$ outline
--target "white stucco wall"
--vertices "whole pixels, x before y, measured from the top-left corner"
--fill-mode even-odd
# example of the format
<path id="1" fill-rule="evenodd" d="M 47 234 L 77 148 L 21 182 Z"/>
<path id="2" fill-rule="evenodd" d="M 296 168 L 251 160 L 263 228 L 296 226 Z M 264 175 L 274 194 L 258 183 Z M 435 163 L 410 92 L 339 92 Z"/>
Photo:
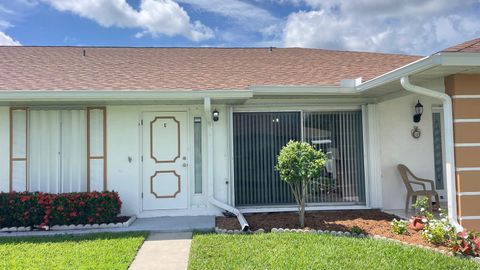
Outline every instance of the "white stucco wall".
<path id="1" fill-rule="evenodd" d="M 433 126 L 432 128 L 432 107 L 441 105 L 441 101 L 431 98 L 414 94 L 382 102 L 377 105 L 377 113 L 380 150 L 380 164 L 382 186 L 383 206 L 384 209 L 403 209 L 405 206 L 406 189 L 398 172 L 396 166 L 401 163 L 405 164 L 419 177 L 434 180 Z M 418 99 L 424 106 L 423 116 L 420 123 L 413 123 L 414 107 Z M 443 80 L 436 80 L 422 86 L 438 90 L 443 92 Z M 414 139 L 411 135 L 411 131 L 415 125 L 419 127 L 422 133 L 420 139 Z"/>
<path id="2" fill-rule="evenodd" d="M 206 123 L 202 105 L 184 106 L 107 106 L 107 146 L 108 160 L 107 167 L 108 189 L 118 191 L 123 202 L 123 214 L 130 215 L 134 214 L 145 217 L 163 215 L 194 215 L 217 214 L 221 212 L 218 208 L 214 207 L 207 203 L 206 167 L 203 170 L 203 194 L 194 194 L 193 161 L 193 117 L 202 117 L 203 138 L 203 163 L 206 165 Z M 187 146 L 189 151 L 189 182 L 187 191 L 189 194 L 188 209 L 175 210 L 143 211 L 141 195 L 142 185 L 142 165 L 141 161 L 142 151 L 141 139 L 143 131 L 139 125 L 142 111 L 158 112 L 179 111 L 188 111 L 189 118 L 188 123 L 189 145 Z M 214 183 L 215 197 L 224 202 L 228 202 L 228 191 L 229 173 L 228 116 L 225 106 L 212 106 L 220 112 L 220 120 L 214 123 Z M 143 154 L 145 158 L 149 155 Z"/>

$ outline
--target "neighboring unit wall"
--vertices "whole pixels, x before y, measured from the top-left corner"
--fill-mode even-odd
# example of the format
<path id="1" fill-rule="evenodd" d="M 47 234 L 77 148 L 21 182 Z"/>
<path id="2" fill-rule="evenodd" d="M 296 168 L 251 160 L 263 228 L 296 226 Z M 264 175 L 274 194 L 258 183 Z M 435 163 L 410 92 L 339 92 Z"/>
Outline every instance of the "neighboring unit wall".
<path id="1" fill-rule="evenodd" d="M 405 205 L 406 189 L 398 172 L 397 167 L 398 164 L 404 164 L 410 168 L 418 177 L 434 180 L 434 166 L 432 116 L 432 106 L 436 106 L 442 103 L 435 99 L 423 96 L 415 95 L 408 95 L 403 97 L 382 102 L 377 105 L 377 116 L 379 123 L 380 160 L 383 195 L 383 209 L 403 209 Z M 420 123 L 413 123 L 414 107 L 418 99 L 424 105 L 424 111 Z M 412 138 L 411 131 L 415 125 L 421 129 L 421 137 L 418 139 Z"/>
<path id="2" fill-rule="evenodd" d="M 457 74 L 445 78 L 445 84 L 446 92 L 452 97 L 453 103 L 454 128 L 455 146 L 456 178 L 457 192 L 458 214 L 461 225 L 469 229 L 480 230 L 480 74 Z"/>

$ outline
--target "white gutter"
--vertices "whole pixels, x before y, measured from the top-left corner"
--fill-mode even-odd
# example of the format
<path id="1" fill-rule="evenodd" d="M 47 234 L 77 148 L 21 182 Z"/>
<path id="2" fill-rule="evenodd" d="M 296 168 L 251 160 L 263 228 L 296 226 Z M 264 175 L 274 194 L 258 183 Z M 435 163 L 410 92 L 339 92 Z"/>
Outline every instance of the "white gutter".
<path id="1" fill-rule="evenodd" d="M 446 166 L 447 202 L 447 206 L 448 216 L 451 223 L 456 229 L 458 231 L 463 231 L 463 227 L 458 222 L 456 202 L 456 188 L 454 178 L 455 180 L 455 165 L 454 146 L 453 127 L 452 104 L 451 97 L 447 94 L 411 84 L 408 76 L 405 76 L 400 79 L 401 84 L 405 90 L 415 93 L 439 99 L 443 101 L 444 119 L 444 126 Z"/>
<path id="2" fill-rule="evenodd" d="M 229 100 L 232 99 L 247 99 L 253 97 L 252 90 L 186 90 L 180 89 L 178 90 L 16 90 L 0 91 L 0 101 L 85 101 L 119 101 L 132 100 L 141 101 L 164 100 L 202 100 L 206 97 L 211 97 L 217 99 Z"/>
<path id="3" fill-rule="evenodd" d="M 207 187 L 208 201 L 212 204 L 219 208 L 223 209 L 235 215 L 239 221 L 242 231 L 247 231 L 250 229 L 249 225 L 241 212 L 237 209 L 216 199 L 214 196 L 214 168 L 213 151 L 214 153 L 213 144 L 214 143 L 213 136 L 213 123 L 211 115 L 212 114 L 211 107 L 211 97 L 204 97 L 204 105 L 205 117 L 207 124 Z"/>
<path id="4" fill-rule="evenodd" d="M 324 85 L 310 86 L 305 85 L 303 86 L 274 85 L 270 86 L 266 85 L 254 85 L 247 88 L 252 91 L 254 96 L 280 96 L 284 95 L 289 96 L 293 95 L 298 96 L 311 96 L 334 95 L 354 95 L 358 94 L 354 87 L 336 86 L 333 85 L 329 86 Z"/>

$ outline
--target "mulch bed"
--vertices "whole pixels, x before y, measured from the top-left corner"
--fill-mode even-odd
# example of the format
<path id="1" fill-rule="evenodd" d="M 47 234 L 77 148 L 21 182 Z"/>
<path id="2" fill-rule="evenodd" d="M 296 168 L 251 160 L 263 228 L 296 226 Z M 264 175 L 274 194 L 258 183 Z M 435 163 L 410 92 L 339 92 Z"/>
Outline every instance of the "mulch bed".
<path id="1" fill-rule="evenodd" d="M 338 231 L 351 231 L 353 226 L 357 226 L 363 229 L 367 234 L 383 236 L 405 242 L 446 249 L 445 247 L 431 245 L 422 238 L 420 232 L 408 229 L 408 235 L 399 235 L 392 233 L 390 222 L 395 218 L 400 219 L 396 216 L 377 210 L 346 210 L 344 211 L 310 211 L 306 213 L 305 220 L 305 224 L 307 229 Z M 246 214 L 244 215 L 248 222 L 252 231 L 262 228 L 269 231 L 273 228 L 284 228 L 295 229 L 300 228 L 298 220 L 298 214 L 295 212 L 279 212 L 277 213 L 268 213 Z M 240 228 L 238 221 L 236 217 L 216 217 L 216 226 L 222 229 L 235 230 Z"/>

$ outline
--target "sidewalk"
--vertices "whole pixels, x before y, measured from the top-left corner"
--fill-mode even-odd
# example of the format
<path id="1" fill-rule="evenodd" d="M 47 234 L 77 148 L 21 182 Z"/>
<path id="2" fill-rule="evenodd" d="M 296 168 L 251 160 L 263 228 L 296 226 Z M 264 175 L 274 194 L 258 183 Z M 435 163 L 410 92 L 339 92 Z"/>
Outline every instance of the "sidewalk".
<path id="1" fill-rule="evenodd" d="M 145 231 L 169 233 L 178 232 L 191 232 L 195 230 L 200 231 L 213 231 L 215 226 L 215 216 L 180 216 L 178 217 L 168 217 L 146 218 L 137 218 L 129 227 L 115 228 L 107 228 L 74 230 L 52 231 L 39 231 L 17 232 L 0 232 L 0 237 L 34 236 L 43 236 L 67 234 L 82 234 L 104 232 L 114 232 L 137 231 Z"/>
<path id="2" fill-rule="evenodd" d="M 165 269 L 172 269 L 176 270 L 187 269 L 188 265 L 189 252 L 191 244 L 192 234 L 191 232 L 168 233 L 158 233 L 152 232 L 141 247 L 129 269 L 135 270 L 156 269 L 164 270 Z"/>

